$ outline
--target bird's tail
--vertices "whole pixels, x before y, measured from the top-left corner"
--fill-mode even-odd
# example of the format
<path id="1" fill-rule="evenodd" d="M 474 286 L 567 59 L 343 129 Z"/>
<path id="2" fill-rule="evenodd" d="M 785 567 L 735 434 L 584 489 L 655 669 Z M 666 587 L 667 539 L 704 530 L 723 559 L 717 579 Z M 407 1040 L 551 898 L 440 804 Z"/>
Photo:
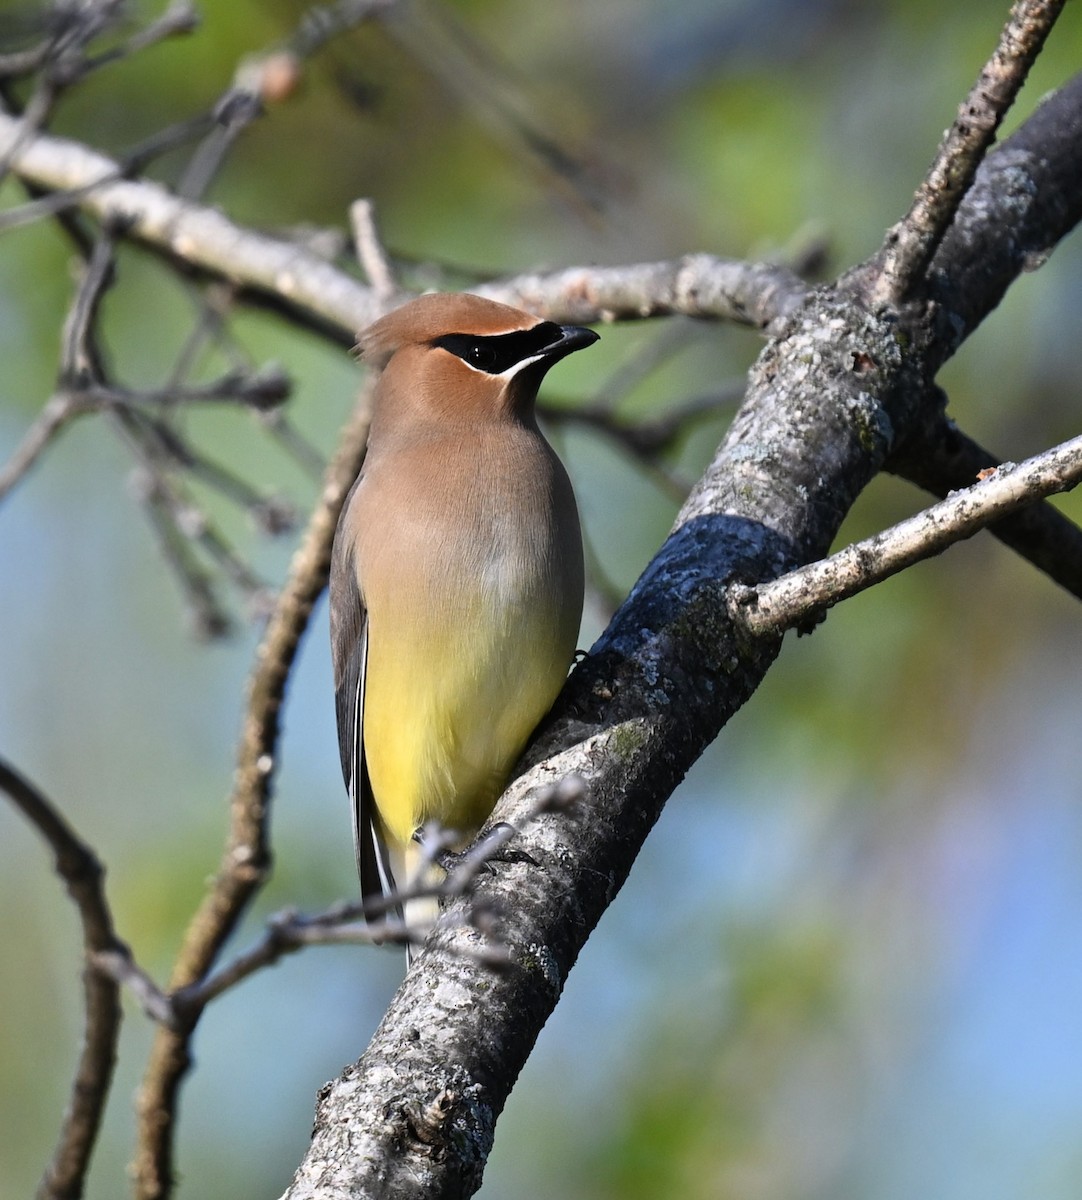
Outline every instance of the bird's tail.
<path id="1" fill-rule="evenodd" d="M 402 892 L 412 891 L 419 886 L 437 886 L 443 879 L 443 871 L 428 860 L 423 847 L 414 841 L 403 847 L 389 847 L 389 855 L 393 884 Z M 435 895 L 406 899 L 400 907 L 401 916 L 409 936 L 406 943 L 407 965 L 411 964 L 420 953 L 425 936 L 435 924 L 439 914 L 439 901 Z"/>

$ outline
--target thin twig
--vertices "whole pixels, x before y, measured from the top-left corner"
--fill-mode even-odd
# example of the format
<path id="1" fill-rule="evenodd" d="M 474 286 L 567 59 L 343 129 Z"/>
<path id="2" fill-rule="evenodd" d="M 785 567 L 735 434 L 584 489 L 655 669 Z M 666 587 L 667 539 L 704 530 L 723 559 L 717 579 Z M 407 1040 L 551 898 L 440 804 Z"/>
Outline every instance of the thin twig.
<path id="1" fill-rule="evenodd" d="M 754 587 L 738 585 L 730 590 L 730 614 L 755 636 L 776 635 L 791 627 L 810 628 L 827 609 L 920 561 L 935 555 L 1002 518 L 1049 495 L 1069 490 L 1082 481 L 1082 437 L 1075 438 L 1018 464 L 1005 464 L 972 486 L 877 535 L 851 545 L 836 554 Z"/>
<path id="2" fill-rule="evenodd" d="M 314 605 L 326 582 L 332 538 L 341 506 L 359 470 L 367 437 L 370 391 L 367 387 L 338 443 L 339 448 L 326 473 L 324 487 L 269 620 L 250 680 L 232 798 L 229 836 L 218 874 L 187 930 L 170 980 L 170 991 L 190 988 L 205 978 L 225 942 L 265 880 L 270 864 L 268 821 L 284 691 L 298 646 Z M 168 1029 L 158 1029 L 138 1102 L 140 1132 L 135 1167 L 137 1195 L 145 1200 L 167 1194 L 171 1184 L 176 1106 L 180 1083 L 189 1066 L 188 1036 Z"/>
<path id="3" fill-rule="evenodd" d="M 201 1009 L 218 996 L 241 982 L 255 972 L 308 945 L 372 944 L 383 939 L 378 931 L 364 921 L 362 904 L 341 905 L 311 917 L 291 911 L 280 913 L 268 919 L 264 936 L 250 949 L 238 955 L 224 967 L 199 983 L 175 994 L 179 1002 Z"/>
<path id="4" fill-rule="evenodd" d="M 288 378 L 275 367 L 268 367 L 252 372 L 231 371 L 205 384 L 136 391 L 109 384 L 92 384 L 73 391 L 61 390 L 52 396 L 6 463 L 0 466 L 0 501 L 24 478 L 58 434 L 75 418 L 88 414 L 126 407 L 197 404 L 223 402 L 244 404 L 263 414 L 280 405 L 288 398 L 291 386 Z M 312 453 L 310 447 L 303 460 L 307 466 L 312 463 Z M 260 505 L 266 502 L 257 497 Z"/>
<path id="5" fill-rule="evenodd" d="M 314 478 L 320 478 L 326 465 L 326 461 L 323 455 L 288 419 L 280 408 L 259 413 L 260 421 L 270 434 L 308 475 Z"/>
<path id="6" fill-rule="evenodd" d="M 192 200 L 200 199 L 205 193 L 224 162 L 226 155 L 246 128 L 263 113 L 263 105 L 258 92 L 235 84 L 221 99 L 215 107 L 213 125 L 196 148 L 175 190 L 179 197 Z"/>
<path id="7" fill-rule="evenodd" d="M 82 841 L 43 793 L 10 765 L 0 759 L 0 787 L 41 834 L 54 852 L 56 869 L 76 905 L 82 926 L 84 953 L 87 959 L 83 974 L 84 1000 L 84 1028 L 80 1057 L 56 1148 L 38 1187 L 37 1200 L 76 1200 L 80 1197 L 112 1082 L 122 1015 L 117 984 L 93 966 L 94 954 L 127 950 L 116 936 L 103 884 L 103 869 L 92 849 Z"/>
<path id="8" fill-rule="evenodd" d="M 140 427 L 146 435 L 146 441 L 153 443 L 154 459 L 166 459 L 191 477 L 202 481 L 223 496 L 246 510 L 258 528 L 272 536 L 287 532 L 295 527 L 296 515 L 294 507 L 280 497 L 265 495 L 236 473 L 194 450 L 178 432 L 163 421 L 156 420 L 141 413 L 135 413 Z M 198 536 L 211 527 L 208 520 L 201 516 L 193 518 L 191 501 L 186 501 L 182 524 L 190 536 Z"/>
<path id="9" fill-rule="evenodd" d="M 159 474 L 141 465 L 132 473 L 132 488 L 137 499 L 142 502 L 163 559 L 177 581 L 182 593 L 189 631 L 196 639 L 209 641 L 225 636 L 232 627 L 229 611 L 218 596 L 216 580 L 198 559 L 191 540 L 178 526 L 174 504 L 164 496 L 159 483 Z"/>
<path id="10" fill-rule="evenodd" d="M 719 390 L 716 394 L 694 397 L 681 403 L 666 413 L 641 420 L 633 420 L 620 416 L 609 406 L 542 403 L 538 407 L 539 414 L 549 423 L 568 426 L 577 425 L 596 430 L 623 447 L 635 457 L 647 463 L 655 463 L 658 457 L 670 451 L 697 423 L 714 417 L 737 404 L 744 394 L 746 384 L 741 380 Z"/>
<path id="11" fill-rule="evenodd" d="M 310 57 L 318 51 L 328 42 L 342 33 L 347 32 L 395 5 L 398 0 L 337 0 L 333 3 L 313 5 L 307 9 L 288 43 L 290 52 L 302 57 Z"/>
<path id="12" fill-rule="evenodd" d="M 916 193 L 910 211 L 889 232 L 880 257 L 880 270 L 872 288 L 875 302 L 898 304 L 909 298 L 920 285 L 936 251 L 1000 126 L 1062 9 L 1066 0 L 1016 0 L 992 57 L 987 62 L 939 147 L 935 160 Z"/>
<path id="13" fill-rule="evenodd" d="M 398 290 L 393 266 L 381 240 L 375 218 L 374 203 L 369 199 L 362 198 L 355 201 L 350 207 L 349 212 L 356 254 L 360 265 L 374 290 L 382 298 L 388 300 L 394 296 Z"/>
<path id="14" fill-rule="evenodd" d="M 161 989 L 149 974 L 138 965 L 126 947 L 96 952 L 91 959 L 96 968 L 120 985 L 127 987 L 137 1000 L 146 1015 L 155 1021 L 174 1026 L 178 1024 L 177 1010 L 171 997 Z"/>
<path id="15" fill-rule="evenodd" d="M 683 351 L 695 340 L 702 338 L 706 331 L 703 325 L 690 320 L 678 319 L 663 324 L 644 336 L 632 350 L 621 357 L 593 395 L 593 405 L 599 408 L 614 408 L 656 371 Z"/>
<path id="16" fill-rule="evenodd" d="M 44 218 L 68 211 L 78 205 L 99 187 L 106 183 L 124 178 L 120 171 L 110 178 L 102 178 L 92 184 L 77 188 L 46 192 L 27 202 L 6 210 L 0 213 L 0 233 L 39 221 Z"/>
<path id="17" fill-rule="evenodd" d="M 720 390 L 716 396 L 697 397 L 680 403 L 661 415 L 632 419 L 619 412 L 621 401 L 665 362 L 687 346 L 695 328 L 691 321 L 677 320 L 665 324 L 632 353 L 624 357 L 587 403 L 562 403 L 549 400 L 538 405 L 538 412 L 549 425 L 582 426 L 604 434 L 642 463 L 673 498 L 682 502 L 689 487 L 662 466 L 661 459 L 696 423 L 737 402 L 744 393 L 744 381 Z"/>
<path id="18" fill-rule="evenodd" d="M 665 494 L 680 504 L 686 498 L 691 484 L 662 460 L 699 422 L 712 419 L 727 408 L 733 409 L 743 395 L 745 384 L 741 381 L 713 396 L 696 397 L 681 403 L 671 411 L 659 416 L 637 420 L 629 420 L 607 405 L 586 405 L 538 403 L 537 412 L 549 426 L 568 428 L 574 426 L 595 431 L 619 446 L 642 466 L 647 474 Z"/>
<path id="19" fill-rule="evenodd" d="M 10 132 L 7 138 L 0 137 L 0 183 L 10 170 L 15 157 L 23 146 L 33 139 L 44 125 L 56 99 L 56 89 L 47 78 L 40 78 L 29 100 L 18 121 L 18 128 Z"/>
<path id="20" fill-rule="evenodd" d="M 142 29 L 137 31 L 121 46 L 110 50 L 94 58 L 87 66 L 96 69 L 104 67 L 121 58 L 129 57 L 172 37 L 191 34 L 197 29 L 200 21 L 199 12 L 191 0 L 172 0 L 164 12 Z"/>
<path id="21" fill-rule="evenodd" d="M 95 336 L 95 327 L 104 295 L 114 280 L 115 249 L 112 237 L 103 232 L 96 241 L 84 268 L 82 281 L 64 323 L 59 371 L 61 388 L 79 389 L 101 379 L 101 362 Z"/>
<path id="22" fill-rule="evenodd" d="M 83 411 L 81 396 L 61 393 L 53 396 L 46 404 L 13 453 L 0 470 L 0 501 L 4 498 L 30 471 L 63 428 L 77 415 Z"/>
<path id="23" fill-rule="evenodd" d="M 0 54 L 0 83 L 6 83 L 11 80 L 30 75 L 40 70 L 48 59 L 52 49 L 52 37 L 47 37 L 25 50 L 12 51 Z M 42 14 L 33 19 L 38 28 L 46 26 L 46 17 Z"/>
<path id="24" fill-rule="evenodd" d="M 183 481 L 175 477 L 176 466 L 196 470 L 203 463 L 170 428 L 136 410 L 122 407 L 109 410 L 115 426 L 140 464 L 138 497 L 145 502 L 162 535 L 160 548 L 181 583 L 193 617 L 193 631 L 200 637 L 213 637 L 229 631 L 228 617 L 219 609 L 210 579 L 184 544 L 195 543 L 224 571 L 227 578 L 255 608 L 255 615 L 261 615 L 268 588 L 209 518 Z M 222 479 L 214 480 L 221 491 Z"/>
<path id="25" fill-rule="evenodd" d="M 119 178 L 130 179 L 142 174 L 153 161 L 167 153 L 204 136 L 213 126 L 215 119 L 214 110 L 208 110 L 194 115 L 157 131 L 129 148 L 119 159 Z"/>
<path id="26" fill-rule="evenodd" d="M 260 969 L 307 945 L 421 943 L 432 930 L 410 927 L 390 915 L 407 900 L 430 897 L 451 898 L 470 892 L 480 874 L 524 828 L 544 813 L 562 810 L 583 800 L 584 780 L 574 774 L 538 792 L 529 809 L 513 824 L 498 824 L 466 850 L 443 880 L 435 884 L 413 881 L 387 898 L 339 904 L 312 916 L 289 910 L 273 915 L 267 922 L 263 938 L 206 979 L 169 994 L 163 993 L 129 960 L 116 956 L 106 964 L 114 976 L 134 987 L 145 1008 L 154 1019 L 176 1028 L 178 1013 L 195 1012 Z M 457 833 L 437 828 L 426 832 L 426 845 L 435 861 L 458 837 Z M 376 910 L 385 914 L 381 921 L 370 920 Z M 506 956 L 497 949 L 493 959 L 503 962 Z M 428 879 L 428 871 L 421 869 L 418 879 Z M 489 933 L 498 941 L 498 929 Z"/>
<path id="27" fill-rule="evenodd" d="M 888 470 L 941 498 L 974 482 L 983 471 L 1001 466 L 1001 461 L 965 434 L 943 414 L 939 420 L 920 429 L 887 464 Z M 1073 595 L 1082 599 L 1082 529 L 1047 501 L 1027 506 L 988 526 L 989 532 Z"/>

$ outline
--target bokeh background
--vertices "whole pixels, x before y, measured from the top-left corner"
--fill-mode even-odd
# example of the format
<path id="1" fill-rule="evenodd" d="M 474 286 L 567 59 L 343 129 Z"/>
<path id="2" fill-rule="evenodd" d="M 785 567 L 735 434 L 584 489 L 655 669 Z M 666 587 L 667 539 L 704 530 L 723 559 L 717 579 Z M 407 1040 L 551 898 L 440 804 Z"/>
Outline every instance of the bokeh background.
<path id="1" fill-rule="evenodd" d="M 1068 596 L 984 535 L 838 608 L 812 638 L 790 638 L 765 684 L 686 779 L 582 957 L 502 1119 L 482 1194 L 487 1200 L 632 1200 L 676 1195 L 740 1200 L 1076 1198 L 1082 1161 L 1082 747 L 1079 731 L 1082 612 Z M 370 25 L 333 43 L 307 66 L 301 88 L 243 135 L 208 197 L 243 223 L 344 229 L 349 201 L 372 196 L 391 250 L 438 282 L 570 263 L 640 261 L 700 250 L 731 256 L 794 256 L 821 238 L 834 271 L 867 256 L 899 215 L 996 36 L 1008 4 L 919 0 L 469 0 L 406 8 L 390 27 Z M 102 856 L 121 933 L 160 979 L 219 855 L 244 683 L 258 631 L 242 621 L 232 639 L 204 646 L 189 636 L 178 595 L 130 489 L 131 458 L 103 420 L 76 423 L 0 509 L 0 751 L 38 782 Z M 278 1196 L 304 1150 L 317 1088 L 362 1051 L 403 970 L 396 951 L 315 948 L 257 976 L 207 1011 L 182 1105 L 181 1196 Z M 52 1145 L 75 1059 L 79 1026 L 77 922 L 36 835 L 0 802 L 0 1198 L 29 1196 Z M 1070 239 L 1038 273 L 1026 276 L 942 376 L 957 420 L 997 454 L 1017 460 L 1079 431 L 1082 257 Z M 288 904 L 313 910 L 354 892 L 352 854 L 335 744 L 325 608 L 321 604 L 289 692 L 274 818 L 275 875 L 233 948 L 249 943 L 268 914 Z M 203 28 L 94 76 L 59 107 L 53 129 L 115 152 L 214 102 L 244 57 L 286 38 L 305 10 L 289 0 L 203 0 Z M 664 536 L 678 504 L 678 482 L 695 479 L 732 412 L 723 403 L 653 472 L 595 433 L 558 425 L 552 433 L 574 476 L 596 571 L 580 644 L 587 647 Z M 604 329 L 601 345 L 553 374 L 548 397 L 568 406 L 616 393 L 627 416 L 651 414 L 738 383 L 759 344 L 749 332 L 672 321 Z M 71 249 L 48 223 L 0 234 L 0 456 L 8 456 L 55 385 L 60 323 L 72 295 Z M 104 313 L 109 355 L 119 378 L 149 388 L 168 375 L 194 319 L 191 297 L 144 254 L 126 250 Z M 278 362 L 296 382 L 291 420 L 328 454 L 359 382 L 350 356 L 265 314 L 240 314 L 234 326 L 255 363 Z M 188 418 L 193 441 L 304 511 L 318 487 L 248 414 L 213 410 Z M 147 1021 L 129 1001 L 120 1069 L 88 1197 L 123 1195 L 132 1142 L 131 1102 L 150 1037 Z M 1082 63 L 1082 15 L 1070 5 L 1024 92 L 1013 124 Z M 218 495 L 202 492 L 207 509 L 271 584 L 282 578 L 295 534 L 268 541 Z M 874 531 L 925 503 L 912 487 L 882 478 L 863 497 L 840 540 Z M 30 9 L 1 2 L 0 33 Z M 155 165 L 159 179 L 177 178 L 178 156 Z M 8 181 L 0 206 L 23 198 Z"/>

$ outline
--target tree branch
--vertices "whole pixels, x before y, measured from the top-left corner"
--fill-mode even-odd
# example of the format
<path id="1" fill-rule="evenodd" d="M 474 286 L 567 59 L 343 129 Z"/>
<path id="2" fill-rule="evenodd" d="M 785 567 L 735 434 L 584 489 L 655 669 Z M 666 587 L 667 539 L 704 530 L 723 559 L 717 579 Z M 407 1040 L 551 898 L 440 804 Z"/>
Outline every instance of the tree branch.
<path id="1" fill-rule="evenodd" d="M 55 866 L 77 908 L 82 926 L 85 963 L 83 972 L 84 1020 L 82 1046 L 67 1108 L 56 1147 L 37 1190 L 38 1200 L 78 1200 L 82 1195 L 85 1178 L 102 1119 L 114 1071 L 122 1015 L 117 984 L 94 966 L 94 955 L 117 950 L 128 951 L 116 936 L 103 885 L 104 870 L 92 849 L 81 840 L 42 792 L 7 763 L 0 759 L 0 787 L 42 835 L 55 855 Z"/>
<path id="2" fill-rule="evenodd" d="M 183 200 L 154 182 L 122 180 L 117 162 L 74 141 L 37 135 L 14 153 L 13 168 L 21 178 L 38 186 L 72 193 L 72 202 L 102 221 L 125 220 L 128 236 L 184 264 L 236 283 L 243 294 L 270 297 L 303 323 L 320 327 L 341 344 L 352 345 L 357 332 L 386 311 L 387 298 L 299 245 L 242 228 L 216 210 Z M 677 314 L 731 320 L 765 330 L 791 312 L 806 294 L 807 286 L 786 267 L 721 259 L 706 255 L 690 255 L 678 261 L 533 273 L 475 287 L 476 292 L 556 320 L 590 322 Z M 0 112 L 0 147 L 12 136 L 17 122 Z"/>
<path id="3" fill-rule="evenodd" d="M 881 253 L 881 268 L 873 298 L 877 302 L 901 303 L 910 297 L 923 281 L 929 265 L 1000 126 L 1063 7 L 1066 0 L 1017 0 L 995 50 L 983 69 L 938 150 L 937 155 L 903 220 L 890 230 Z"/>
<path id="4" fill-rule="evenodd" d="M 933 374 L 995 307 L 1019 273 L 1038 269 L 1061 238 L 1082 220 L 1082 73 L 1042 100 L 1032 115 L 986 159 L 931 264 L 926 293 L 939 329 L 936 336 L 939 357 L 928 365 Z M 1003 225 L 997 230 L 984 217 L 989 208 L 998 215 Z M 1011 236 L 1004 239 L 1002 227 L 1010 228 Z"/>
<path id="5" fill-rule="evenodd" d="M 1001 461 L 959 430 L 943 413 L 938 419 L 919 428 L 888 460 L 886 469 L 942 498 L 958 489 L 970 486 L 985 471 L 1002 465 Z M 1082 599 L 1082 529 L 1051 504 L 1037 502 L 989 525 L 989 532 L 1078 598 Z"/>
<path id="6" fill-rule="evenodd" d="M 1010 463 L 988 471 L 980 481 L 879 534 L 850 545 L 834 555 L 754 587 L 736 586 L 731 591 L 730 614 L 754 637 L 781 633 L 790 628 L 811 629 L 830 607 L 971 536 L 996 521 L 1050 495 L 1070 490 L 1082 480 L 1082 436 L 1015 465 Z"/>

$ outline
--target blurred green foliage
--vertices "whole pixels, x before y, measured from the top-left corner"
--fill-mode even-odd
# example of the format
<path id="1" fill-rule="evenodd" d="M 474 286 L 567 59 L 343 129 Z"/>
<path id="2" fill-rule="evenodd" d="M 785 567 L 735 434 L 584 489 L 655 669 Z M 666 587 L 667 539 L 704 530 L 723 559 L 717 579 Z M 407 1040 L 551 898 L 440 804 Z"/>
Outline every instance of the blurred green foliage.
<path id="1" fill-rule="evenodd" d="M 1076 605 L 989 539 L 981 538 L 843 605 L 812 638 L 791 639 L 763 688 L 687 780 L 583 958 L 503 1118 L 482 1196 L 592 1200 L 678 1195 L 733 1199 L 1074 1196 L 1082 1089 L 1077 1080 L 1082 853 Z M 783 256 L 823 237 L 833 272 L 872 252 L 900 213 L 995 38 L 1008 5 L 816 0 L 571 0 L 433 3 L 336 39 L 306 65 L 299 90 L 244 132 L 208 197 L 239 221 L 266 228 L 344 227 L 350 201 L 372 196 L 384 234 L 413 282 L 443 285 L 543 265 L 641 260 L 695 251 Z M 102 420 L 78 422 L 0 510 L 0 749 L 40 783 L 102 855 L 121 932 L 160 979 L 220 851 L 235 734 L 256 629 L 204 648 L 185 635 L 178 595 L 126 485 L 131 460 Z M 397 954 L 317 949 L 255 979 L 207 1012 L 182 1113 L 181 1196 L 277 1195 L 304 1149 L 315 1089 L 361 1051 L 401 971 Z M 29 1195 L 49 1150 L 66 1094 L 78 1037 L 76 921 L 33 835 L 0 806 L 0 895 L 8 916 L 0 959 L 0 1197 Z M 1079 249 L 1069 242 L 1038 275 L 1025 277 L 943 375 L 954 415 L 1001 456 L 1017 459 L 1078 431 Z M 203 0 L 203 28 L 99 72 L 59 104 L 53 130 L 115 154 L 214 103 L 244 57 L 282 43 L 305 12 L 290 0 Z M 280 906 L 320 907 L 354 890 L 321 618 L 306 643 L 289 698 L 275 820 L 276 874 L 240 942 Z M 575 478 L 599 584 L 582 633 L 586 646 L 664 536 L 678 504 L 673 490 L 702 470 L 732 410 L 723 404 L 652 474 L 598 434 L 561 426 L 553 434 Z M 628 362 L 658 360 L 621 390 L 620 412 L 638 418 L 738 384 L 759 343 L 745 332 L 690 323 L 606 329 L 598 350 L 561 370 L 552 403 L 575 406 L 625 382 Z M 61 323 L 73 291 L 69 244 L 47 222 L 0 234 L 0 447 L 6 457 L 54 386 Z M 141 251 L 125 247 L 104 310 L 105 349 L 120 380 L 155 387 L 170 373 L 194 321 L 194 294 Z M 325 454 L 349 409 L 358 374 L 346 354 L 265 314 L 242 314 L 233 326 L 253 363 L 280 362 L 296 385 L 290 419 Z M 208 454 L 305 511 L 317 487 L 249 413 L 193 412 L 185 428 Z M 131 1143 L 130 1100 L 150 1036 L 143 1017 L 130 1005 L 121 1068 L 88 1196 L 118 1196 Z M 237 508 L 203 487 L 198 498 L 270 583 L 281 578 L 293 541 L 259 538 Z M 1068 7 L 1011 124 L 1081 61 L 1082 19 Z M 869 488 L 841 534 L 842 542 L 882 527 L 923 503 L 913 489 L 886 477 Z M 229 356 L 209 344 L 194 377 L 220 374 Z M 150 173 L 175 184 L 185 157 L 174 152 Z M 1018 971 L 1035 929 L 1043 957 Z M 0 206 L 23 199 L 9 179 Z"/>

